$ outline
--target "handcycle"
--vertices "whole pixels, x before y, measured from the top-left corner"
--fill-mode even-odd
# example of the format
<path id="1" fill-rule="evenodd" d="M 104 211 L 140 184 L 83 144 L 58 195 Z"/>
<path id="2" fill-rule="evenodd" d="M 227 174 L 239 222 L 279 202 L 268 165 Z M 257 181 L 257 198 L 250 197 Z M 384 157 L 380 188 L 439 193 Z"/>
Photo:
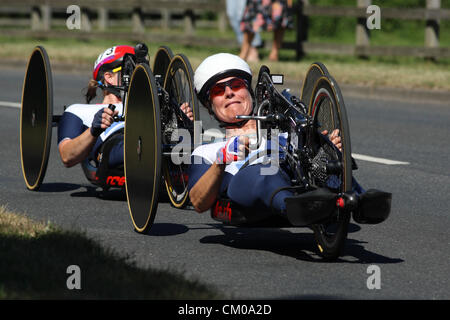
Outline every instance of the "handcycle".
<path id="1" fill-rule="evenodd" d="M 227 225 L 253 227 L 309 227 L 313 230 L 320 255 L 326 259 L 337 259 L 346 240 L 351 215 L 357 223 L 377 224 L 386 220 L 390 212 L 391 194 L 367 191 L 369 201 L 361 205 L 352 190 L 352 171 L 356 166 L 351 156 L 350 132 L 344 102 L 339 87 L 322 63 L 313 63 L 304 80 L 300 99 L 284 91 L 280 94 L 273 81 L 276 77 L 264 66 L 260 68 L 255 91 L 258 112 L 254 115 L 237 117 L 258 120 L 258 137 L 264 129 L 277 129 L 288 134 L 287 144 L 282 146 L 284 158 L 280 161 L 289 174 L 292 184 L 288 187 L 297 194 L 287 202 L 288 213 L 283 216 L 275 214 L 270 210 L 261 210 L 241 207 L 225 197 L 220 197 L 211 209 L 211 217 Z M 150 230 L 156 215 L 161 189 L 165 188 L 172 205 L 177 208 L 183 208 L 188 204 L 187 179 L 187 163 L 172 163 L 172 155 L 181 153 L 173 148 L 181 143 L 188 146 L 185 150 L 192 151 L 195 146 L 193 141 L 184 141 L 184 136 L 178 134 L 180 130 L 186 130 L 192 138 L 200 134 L 193 122 L 179 109 L 180 104 L 186 102 L 192 107 L 194 120 L 199 120 L 199 107 L 192 83 L 193 73 L 188 60 L 184 55 L 173 55 L 169 48 L 163 47 L 156 52 L 153 73 L 146 60 L 136 61 L 124 59 L 124 71 L 123 85 L 125 110 L 121 120 L 125 121 L 123 180 L 131 219 L 136 232 L 145 233 Z M 50 148 L 51 128 L 58 123 L 59 117 L 52 114 L 53 98 L 51 72 L 47 54 L 42 47 L 37 47 L 33 52 L 28 65 L 23 90 L 20 133 L 22 170 L 28 189 L 37 191 L 44 177 Z M 321 131 L 331 132 L 339 128 L 342 142 L 342 151 L 338 150 Z M 93 184 L 108 188 L 106 181 L 93 180 L 85 171 L 87 177 Z"/>
<path id="2" fill-rule="evenodd" d="M 235 226 L 253 226 L 308 227 L 313 230 L 319 253 L 324 258 L 330 260 L 336 259 L 341 253 L 347 236 L 351 215 L 357 223 L 378 224 L 389 217 L 392 194 L 373 189 L 367 190 L 365 202 L 361 202 L 352 188 L 352 171 L 358 168 L 351 154 L 350 131 L 344 102 L 339 86 L 322 63 L 313 63 L 304 80 L 300 99 L 294 96 L 286 89 L 280 93 L 273 83 L 283 84 L 283 75 L 271 75 L 268 67 L 264 66 L 260 68 L 255 91 L 257 110 L 255 115 L 245 116 L 237 116 L 237 119 L 258 120 L 258 140 L 261 140 L 261 132 L 275 129 L 279 132 L 287 133 L 286 143 L 280 146 L 281 156 L 277 156 L 278 166 L 283 168 L 291 180 L 291 185 L 277 190 L 270 196 L 271 200 L 281 190 L 289 189 L 296 195 L 286 199 L 287 215 L 276 215 L 270 210 L 253 209 L 244 208 L 226 198 L 220 198 L 211 210 L 211 215 L 213 219 Z M 331 133 L 338 128 L 342 145 L 340 150 L 330 141 L 324 131 Z M 249 158 L 242 168 L 255 159 Z"/>
<path id="3" fill-rule="evenodd" d="M 131 211 L 142 196 L 147 197 L 146 191 L 154 184 L 142 184 L 134 178 L 134 172 L 140 172 L 141 167 L 158 168 L 157 173 L 151 170 L 153 183 L 166 187 L 168 197 L 173 205 L 178 208 L 186 206 L 188 198 L 187 191 L 187 183 L 181 166 L 174 165 L 163 158 L 152 158 L 151 148 L 163 145 L 155 154 L 162 155 L 158 152 L 170 153 L 171 145 L 164 143 L 178 125 L 193 133 L 193 122 L 178 108 L 183 101 L 189 103 L 193 112 L 194 120 L 199 118 L 197 99 L 192 86 L 193 72 L 189 61 L 184 54 L 173 54 L 169 47 L 163 46 L 158 49 L 155 55 L 152 72 L 147 56 L 148 50 L 144 43 L 135 46 L 136 56 L 126 55 L 123 60 L 121 86 L 116 88 L 123 92 L 124 114 L 116 117 L 114 121 L 125 121 L 124 142 L 128 148 L 139 149 L 138 159 L 134 163 L 129 151 L 123 166 L 109 167 L 106 161 L 104 165 L 86 160 L 81 164 L 84 174 L 89 182 L 105 191 L 114 188 L 126 189 L 133 224 L 138 232 L 146 229 L 151 223 L 150 219 L 143 218 Z M 28 62 L 23 86 L 20 122 L 20 147 L 21 163 L 24 180 L 28 190 L 39 191 L 46 173 L 51 146 L 52 128 L 58 126 L 61 115 L 53 115 L 53 84 L 51 67 L 48 55 L 44 47 L 38 46 L 33 51 Z M 150 148 L 147 144 L 153 144 L 157 133 L 163 138 Z M 146 110 L 149 106 L 153 112 L 153 118 L 147 118 Z M 133 90 L 129 90 L 130 82 L 142 84 L 141 88 L 133 85 Z M 134 122 L 131 127 L 127 125 L 127 117 Z M 135 124 L 137 127 L 138 136 L 133 134 Z M 130 77 L 135 70 L 137 79 Z M 128 107 L 130 100 L 133 110 Z M 146 104 L 146 99 L 150 99 L 150 104 Z M 140 81 L 143 76 L 147 81 Z M 155 204 L 151 204 L 149 208 L 153 208 Z M 139 132 L 142 127 L 145 132 Z M 144 93 L 139 96 L 138 91 Z M 107 139 L 103 145 L 107 145 Z M 127 180 L 132 182 L 126 184 Z"/>
<path id="4" fill-rule="evenodd" d="M 283 77 L 279 75 L 271 75 L 267 66 L 261 66 L 255 90 L 257 109 L 256 114 L 248 116 L 236 116 L 240 119 L 253 119 L 258 121 L 258 140 L 264 130 L 277 129 L 288 134 L 287 143 L 281 150 L 284 156 L 280 163 L 289 174 L 292 184 L 286 188 L 296 191 L 296 196 L 287 200 L 287 215 L 274 214 L 270 209 L 243 208 L 225 197 L 220 196 L 210 211 L 212 218 L 227 225 L 251 227 L 310 227 L 314 233 L 320 255 L 326 259 L 336 259 L 340 254 L 347 236 L 349 222 L 352 215 L 357 223 L 377 224 L 388 218 L 390 212 L 391 194 L 374 190 L 368 190 L 366 202 L 361 204 L 352 189 L 352 170 L 358 168 L 351 156 L 351 147 L 349 127 L 344 103 L 341 92 L 336 82 L 322 63 L 314 63 L 310 68 L 305 78 L 300 99 L 292 95 L 286 90 L 281 93 L 276 89 L 273 79 Z M 141 221 L 134 225 L 139 232 L 146 232 L 150 229 L 156 213 L 158 186 L 159 159 L 172 155 L 169 150 L 163 150 L 171 143 L 164 139 L 164 131 L 160 126 L 167 126 L 167 121 L 159 117 L 157 101 L 151 98 L 154 85 L 143 68 L 136 68 L 131 81 L 127 111 L 143 110 L 139 117 L 127 116 L 126 122 L 134 131 L 126 134 L 125 158 L 128 199 L 132 218 Z M 142 119 L 151 119 L 153 131 L 146 138 L 154 142 L 149 145 L 151 157 L 146 164 L 141 158 L 142 146 L 141 137 L 147 132 Z M 342 144 L 342 152 L 322 133 L 326 129 L 329 133 L 339 128 Z M 178 166 L 178 171 L 187 181 L 186 167 Z M 179 122 L 171 133 L 184 128 L 185 123 Z M 142 106 L 154 104 L 155 107 L 146 109 Z M 152 186 L 145 192 L 143 186 Z M 160 141 L 166 142 L 161 149 Z M 176 139 L 175 143 L 180 143 L 181 139 Z M 243 166 L 250 164 L 251 158 Z M 128 173 L 133 169 L 133 177 Z M 191 143 L 192 151 L 195 146 Z"/>

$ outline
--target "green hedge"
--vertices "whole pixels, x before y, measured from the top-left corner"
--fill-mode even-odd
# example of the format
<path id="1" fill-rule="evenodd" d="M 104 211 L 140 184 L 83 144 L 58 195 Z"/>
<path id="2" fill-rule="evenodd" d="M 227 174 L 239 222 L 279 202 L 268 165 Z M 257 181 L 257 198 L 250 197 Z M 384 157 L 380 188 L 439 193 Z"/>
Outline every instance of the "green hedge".
<path id="1" fill-rule="evenodd" d="M 372 37 L 371 41 L 373 45 L 382 45 L 388 43 L 392 45 L 406 45 L 421 46 L 424 42 L 424 33 L 425 21 L 417 20 L 383 19 L 383 8 L 426 8 L 426 0 L 392 0 L 388 1 L 380 0 L 373 0 L 372 4 L 380 6 L 381 10 L 381 30 L 375 30 L 371 32 Z M 357 18 L 313 16 L 309 18 L 309 24 L 308 41 L 315 42 L 325 41 L 330 42 L 353 44 L 355 40 L 355 31 Z M 356 6 L 357 0 L 309 0 L 310 5 L 329 6 Z M 440 24 L 441 28 L 440 37 L 441 45 L 446 47 L 450 45 L 450 28 L 450 20 L 443 20 Z M 441 1 L 442 8 L 450 8 L 450 1 Z"/>

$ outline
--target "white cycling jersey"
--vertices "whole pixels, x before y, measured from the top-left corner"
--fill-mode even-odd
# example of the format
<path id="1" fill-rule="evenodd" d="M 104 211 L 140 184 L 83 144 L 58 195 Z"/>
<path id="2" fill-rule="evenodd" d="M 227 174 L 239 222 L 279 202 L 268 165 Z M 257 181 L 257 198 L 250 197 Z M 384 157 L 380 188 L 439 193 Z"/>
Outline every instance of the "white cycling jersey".
<path id="1" fill-rule="evenodd" d="M 79 136 L 87 129 L 91 127 L 95 115 L 99 110 L 108 106 L 108 104 L 72 104 L 64 112 L 59 122 L 58 129 L 58 144 L 67 139 L 73 139 Z M 93 150 L 97 150 L 100 145 L 112 134 L 118 130 L 124 128 L 124 121 L 115 122 L 100 135 L 95 146 L 94 146 Z M 117 103 L 119 104 L 114 104 L 119 112 L 119 116 L 123 114 L 123 103 Z"/>
<path id="2" fill-rule="evenodd" d="M 243 160 L 235 161 L 226 165 L 225 172 L 235 175 L 249 159 L 250 161 L 248 165 L 252 165 L 262 163 L 268 163 L 270 157 L 279 156 L 282 152 L 278 146 L 286 144 L 287 133 L 281 133 L 279 136 L 279 145 L 268 143 L 266 139 L 261 139 L 260 145 L 256 148 L 256 138 L 250 137 L 250 154 Z M 195 148 L 192 154 L 196 162 L 195 156 L 203 159 L 205 163 L 210 164 L 214 163 L 217 159 L 217 152 L 226 145 L 228 140 L 206 144 Z M 268 156 L 268 150 L 270 150 L 270 156 Z"/>

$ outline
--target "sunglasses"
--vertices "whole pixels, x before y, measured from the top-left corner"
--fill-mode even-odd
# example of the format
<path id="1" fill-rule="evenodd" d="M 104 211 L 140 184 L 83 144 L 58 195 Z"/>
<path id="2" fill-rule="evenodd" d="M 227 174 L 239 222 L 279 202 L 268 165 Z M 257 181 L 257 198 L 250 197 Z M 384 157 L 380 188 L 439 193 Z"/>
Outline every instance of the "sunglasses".
<path id="1" fill-rule="evenodd" d="M 245 80 L 237 78 L 233 78 L 229 80 L 228 81 L 215 84 L 210 90 L 209 93 L 211 99 L 215 98 L 216 97 L 224 95 L 226 88 L 226 87 L 230 87 L 230 89 L 234 92 L 235 92 L 243 88 L 247 88 L 247 84 L 246 84 Z"/>

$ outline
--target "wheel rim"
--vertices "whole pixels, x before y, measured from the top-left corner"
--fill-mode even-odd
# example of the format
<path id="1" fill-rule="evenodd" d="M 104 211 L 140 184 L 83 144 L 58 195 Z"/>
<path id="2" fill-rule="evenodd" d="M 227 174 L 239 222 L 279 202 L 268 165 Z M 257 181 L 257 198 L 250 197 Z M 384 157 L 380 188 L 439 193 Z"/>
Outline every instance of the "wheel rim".
<path id="1" fill-rule="evenodd" d="M 329 73 L 326 67 L 322 63 L 316 62 L 311 65 L 306 75 L 302 85 L 301 92 L 301 96 L 300 100 L 307 106 L 310 101 L 314 89 L 318 79 L 324 76 L 329 76 Z"/>
<path id="2" fill-rule="evenodd" d="M 178 135 L 179 129 L 183 129 L 187 130 L 183 136 L 189 135 L 190 142 L 185 141 L 184 150 L 190 152 L 193 148 L 194 139 L 195 135 L 194 130 L 194 123 L 181 118 L 174 113 L 172 107 L 178 108 L 183 102 L 188 102 L 193 111 L 194 117 L 194 121 L 198 119 L 198 104 L 193 85 L 193 72 L 188 60 L 184 55 L 177 55 L 172 60 L 167 70 L 164 82 L 164 88 L 167 92 L 170 98 L 169 103 L 172 105 L 161 111 L 161 116 L 164 124 L 162 136 L 163 149 L 170 155 L 173 146 L 182 143 L 182 134 Z M 163 171 L 167 193 L 173 206 L 180 208 L 187 204 L 188 196 L 188 178 L 186 171 L 189 165 L 188 163 L 175 164 L 170 157 L 164 155 L 163 164 Z"/>

